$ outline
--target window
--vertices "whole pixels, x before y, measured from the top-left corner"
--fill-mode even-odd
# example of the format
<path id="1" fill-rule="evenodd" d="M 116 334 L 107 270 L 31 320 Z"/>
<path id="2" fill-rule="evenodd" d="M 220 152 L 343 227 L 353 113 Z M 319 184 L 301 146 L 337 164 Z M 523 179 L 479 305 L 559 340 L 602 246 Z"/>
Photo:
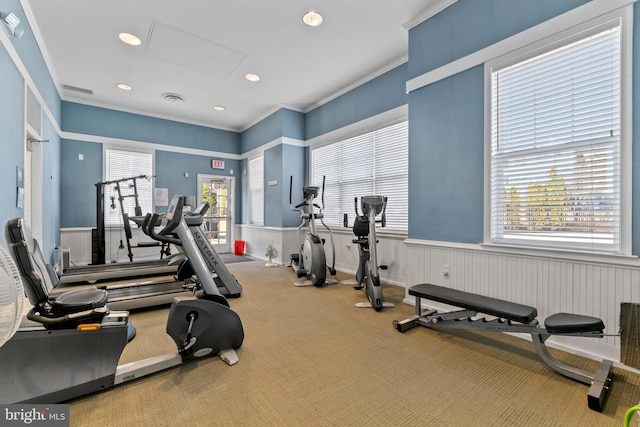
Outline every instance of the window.
<path id="1" fill-rule="evenodd" d="M 343 214 L 348 213 L 353 219 L 354 211 L 354 198 L 369 195 L 388 196 L 386 212 L 387 230 L 407 232 L 408 225 L 408 122 L 404 121 L 375 131 L 318 148 L 312 150 L 312 184 L 321 187 L 325 176 L 324 214 L 327 225 L 337 227 L 343 226 Z"/>
<path id="2" fill-rule="evenodd" d="M 491 107 L 490 114 L 490 238 L 492 243 L 511 244 L 615 253 L 621 252 L 621 59 L 621 29 L 619 23 L 614 26 L 601 27 L 551 46 L 544 52 L 525 59 L 488 68 L 491 87 L 490 94 Z"/>
<path id="3" fill-rule="evenodd" d="M 153 212 L 152 199 L 152 185 L 151 178 L 153 174 L 153 157 L 151 153 L 120 150 L 107 148 L 105 152 L 105 181 L 113 181 L 125 178 L 136 177 L 143 175 L 149 177 L 148 179 L 136 179 L 136 186 L 139 204 L 143 214 Z M 104 191 L 105 199 L 104 203 L 105 209 L 105 227 L 119 227 L 123 226 L 117 190 L 115 184 L 105 186 Z M 135 215 L 135 201 L 133 185 L 133 180 L 121 182 L 120 187 L 125 212 L 130 216 Z"/>
<path id="4" fill-rule="evenodd" d="M 248 184 L 249 188 L 249 223 L 260 226 L 264 225 L 264 157 L 260 156 L 249 161 L 249 180 Z"/>

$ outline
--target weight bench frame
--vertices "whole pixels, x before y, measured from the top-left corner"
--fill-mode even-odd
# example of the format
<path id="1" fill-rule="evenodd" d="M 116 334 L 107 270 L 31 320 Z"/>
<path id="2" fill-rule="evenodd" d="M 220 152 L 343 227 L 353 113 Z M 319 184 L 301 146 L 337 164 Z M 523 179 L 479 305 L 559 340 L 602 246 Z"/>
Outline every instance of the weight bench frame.
<path id="1" fill-rule="evenodd" d="M 600 412 L 613 382 L 612 361 L 604 359 L 594 374 L 590 372 L 564 363 L 554 358 L 547 349 L 545 341 L 552 335 L 600 338 L 608 335 L 603 333 L 604 325 L 600 319 L 585 316 L 563 313 L 549 317 L 545 323 L 558 319 L 553 326 L 542 327 L 536 319 L 537 310 L 533 307 L 430 284 L 422 284 L 409 287 L 409 294 L 415 297 L 415 315 L 402 321 L 393 320 L 394 327 L 401 333 L 418 326 L 422 326 L 433 329 L 456 329 L 499 332 L 526 333 L 531 335 L 535 350 L 544 363 L 561 375 L 591 386 L 588 392 L 588 405 L 590 409 Z M 422 298 L 461 308 L 461 310 L 444 312 L 429 309 L 423 311 L 421 305 Z M 472 319 L 480 313 L 496 317 L 492 321 L 483 317 Z M 575 326 L 567 322 L 573 319 L 577 321 Z M 581 328 L 580 323 L 586 325 Z"/>

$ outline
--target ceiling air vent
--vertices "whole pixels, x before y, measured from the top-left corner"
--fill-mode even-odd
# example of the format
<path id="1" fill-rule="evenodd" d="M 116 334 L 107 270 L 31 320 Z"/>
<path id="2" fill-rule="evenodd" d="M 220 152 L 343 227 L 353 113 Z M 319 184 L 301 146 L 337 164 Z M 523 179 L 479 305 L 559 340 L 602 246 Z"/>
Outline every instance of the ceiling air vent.
<path id="1" fill-rule="evenodd" d="M 184 98 L 180 95 L 173 93 L 166 93 L 162 94 L 162 96 L 165 100 L 177 103 L 181 103 L 184 102 Z"/>
<path id="2" fill-rule="evenodd" d="M 85 94 L 90 95 L 94 95 L 93 90 L 86 89 L 68 85 L 64 84 L 63 83 L 62 88 L 67 91 L 71 91 Z"/>

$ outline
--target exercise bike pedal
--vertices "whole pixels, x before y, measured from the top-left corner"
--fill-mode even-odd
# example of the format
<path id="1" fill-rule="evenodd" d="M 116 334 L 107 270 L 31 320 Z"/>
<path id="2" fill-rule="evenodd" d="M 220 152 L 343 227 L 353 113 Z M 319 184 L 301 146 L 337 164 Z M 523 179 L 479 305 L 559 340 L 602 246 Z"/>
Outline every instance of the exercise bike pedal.
<path id="1" fill-rule="evenodd" d="M 362 290 L 363 288 L 363 286 L 354 286 L 353 288 L 356 290 Z"/>
<path id="2" fill-rule="evenodd" d="M 388 266 L 386 265 L 380 265 L 378 268 L 382 270 L 387 270 L 388 268 Z"/>

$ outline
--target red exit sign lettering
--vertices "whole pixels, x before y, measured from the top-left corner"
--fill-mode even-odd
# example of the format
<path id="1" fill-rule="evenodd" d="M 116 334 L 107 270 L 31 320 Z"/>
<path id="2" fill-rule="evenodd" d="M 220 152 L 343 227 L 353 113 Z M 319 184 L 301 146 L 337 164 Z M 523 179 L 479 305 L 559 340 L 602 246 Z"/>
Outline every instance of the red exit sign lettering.
<path id="1" fill-rule="evenodd" d="M 215 169 L 223 169 L 225 168 L 225 164 L 224 160 L 212 160 L 212 168 Z"/>

